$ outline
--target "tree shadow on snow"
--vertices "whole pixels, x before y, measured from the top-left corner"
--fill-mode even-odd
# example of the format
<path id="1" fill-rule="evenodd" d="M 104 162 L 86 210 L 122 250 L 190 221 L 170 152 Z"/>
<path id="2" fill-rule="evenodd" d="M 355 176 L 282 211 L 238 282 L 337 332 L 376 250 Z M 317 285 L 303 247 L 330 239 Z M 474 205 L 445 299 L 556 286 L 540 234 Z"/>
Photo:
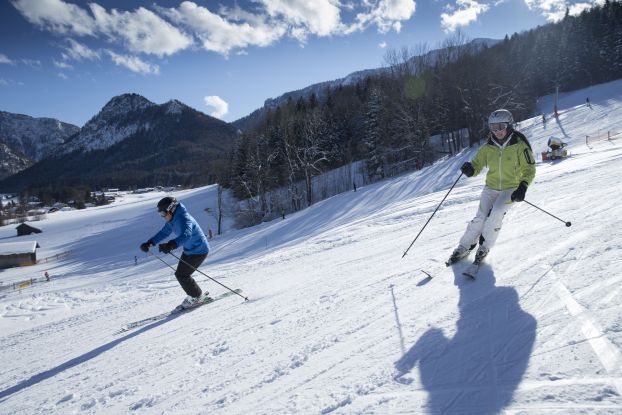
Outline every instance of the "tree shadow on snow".
<path id="1" fill-rule="evenodd" d="M 114 348 L 124 342 L 145 332 L 168 322 L 184 314 L 179 313 L 153 323 L 139 329 L 124 336 L 101 346 L 46 371 L 36 374 L 14 386 L 0 391 L 0 403 L 4 402 L 9 397 L 14 394 L 55 376 L 65 371 L 87 362 Z"/>
<path id="2" fill-rule="evenodd" d="M 395 380 L 407 384 L 413 381 L 407 375 L 418 363 L 421 382 L 428 394 L 426 409 L 431 414 L 463 413 L 498 414 L 509 404 L 526 370 L 535 340 L 537 323 L 533 317 L 521 309 L 517 292 L 512 287 L 496 287 L 494 273 L 488 265 L 483 265 L 476 281 L 463 276 L 461 267 L 454 267 L 454 283 L 460 290 L 459 309 L 460 315 L 456 325 L 456 332 L 452 338 L 447 338 L 440 328 L 431 328 L 394 364 L 398 372 Z"/>
<path id="3" fill-rule="evenodd" d="M 565 138 L 569 138 L 569 137 L 563 126 L 558 116 L 557 118 L 555 118 L 557 124 L 560 130 Z"/>

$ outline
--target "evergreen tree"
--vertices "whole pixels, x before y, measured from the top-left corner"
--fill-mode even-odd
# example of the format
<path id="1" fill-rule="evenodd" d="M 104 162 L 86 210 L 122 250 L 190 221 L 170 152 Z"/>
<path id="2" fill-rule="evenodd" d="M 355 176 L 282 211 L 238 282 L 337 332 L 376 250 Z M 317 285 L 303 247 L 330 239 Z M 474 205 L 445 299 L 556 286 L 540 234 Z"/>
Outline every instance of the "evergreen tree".
<path id="1" fill-rule="evenodd" d="M 364 121 L 365 130 L 364 135 L 364 142 L 368 151 L 367 167 L 368 173 L 371 177 L 378 176 L 381 178 L 385 178 L 384 163 L 383 138 L 382 127 L 382 100 L 379 92 L 376 89 L 372 90 L 366 106 L 366 111 Z"/>

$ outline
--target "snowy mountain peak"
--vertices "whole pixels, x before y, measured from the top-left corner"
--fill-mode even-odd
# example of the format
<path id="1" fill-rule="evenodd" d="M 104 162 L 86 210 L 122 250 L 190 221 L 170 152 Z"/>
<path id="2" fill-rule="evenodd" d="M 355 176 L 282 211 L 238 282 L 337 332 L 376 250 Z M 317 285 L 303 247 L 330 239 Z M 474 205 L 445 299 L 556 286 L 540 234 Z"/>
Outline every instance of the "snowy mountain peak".
<path id="1" fill-rule="evenodd" d="M 98 114 L 86 123 L 78 135 L 63 147 L 59 154 L 65 154 L 79 150 L 84 151 L 103 150 L 123 140 L 141 129 L 150 129 L 150 124 L 141 119 L 144 111 L 158 106 L 157 105 L 138 94 L 130 93 L 113 97 L 102 109 Z"/>
<path id="2" fill-rule="evenodd" d="M 106 104 L 95 118 L 99 117 L 105 114 L 114 114 L 131 112 L 151 107 L 157 105 L 138 94 L 132 93 L 128 93 L 113 97 L 107 104 Z"/>
<path id="3" fill-rule="evenodd" d="M 166 109 L 166 114 L 180 114 L 187 106 L 179 101 L 175 99 L 171 99 L 166 103 L 164 105 Z"/>

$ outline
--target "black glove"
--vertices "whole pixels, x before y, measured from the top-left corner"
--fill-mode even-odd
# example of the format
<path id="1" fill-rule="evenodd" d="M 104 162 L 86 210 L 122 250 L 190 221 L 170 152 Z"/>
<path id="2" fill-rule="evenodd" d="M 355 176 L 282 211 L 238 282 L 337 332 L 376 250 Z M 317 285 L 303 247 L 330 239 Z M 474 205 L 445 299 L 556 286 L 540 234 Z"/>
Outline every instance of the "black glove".
<path id="1" fill-rule="evenodd" d="M 160 244 L 159 247 L 159 252 L 161 252 L 167 254 L 169 253 L 176 248 L 177 248 L 177 244 L 175 240 L 171 240 L 166 243 Z"/>
<path id="2" fill-rule="evenodd" d="M 464 175 L 465 174 L 467 177 L 471 177 L 475 174 L 474 169 L 471 163 L 469 162 L 465 162 L 461 167 L 460 169 Z"/>
<path id="3" fill-rule="evenodd" d="M 146 253 L 148 252 L 150 247 L 154 245 L 153 244 L 150 239 L 149 241 L 145 242 L 140 245 L 140 249 L 144 252 Z"/>
<path id="4" fill-rule="evenodd" d="M 526 192 L 528 186 L 526 182 L 522 181 L 519 185 L 517 189 L 512 193 L 511 198 L 512 202 L 520 202 L 524 201 Z"/>

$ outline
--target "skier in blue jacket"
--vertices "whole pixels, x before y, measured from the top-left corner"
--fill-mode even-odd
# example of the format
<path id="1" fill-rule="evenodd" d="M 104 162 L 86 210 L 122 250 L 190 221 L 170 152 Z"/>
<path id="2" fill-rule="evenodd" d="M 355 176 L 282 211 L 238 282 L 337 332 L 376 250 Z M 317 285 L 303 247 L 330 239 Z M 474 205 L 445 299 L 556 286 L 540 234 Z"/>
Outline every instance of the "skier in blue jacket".
<path id="1" fill-rule="evenodd" d="M 167 254 L 182 245 L 183 251 L 175 273 L 176 278 L 188 296 L 181 304 L 180 308 L 190 308 L 201 304 L 209 292 L 203 292 L 191 275 L 198 268 L 208 255 L 209 245 L 206 236 L 197 222 L 189 213 L 183 204 L 179 203 L 175 198 L 169 196 L 160 200 L 157 205 L 158 212 L 166 222 L 162 229 L 154 236 L 139 246 L 142 251 L 148 252 L 150 247 L 155 245 L 167 238 L 173 232 L 177 237 L 158 245 L 159 251 Z"/>

